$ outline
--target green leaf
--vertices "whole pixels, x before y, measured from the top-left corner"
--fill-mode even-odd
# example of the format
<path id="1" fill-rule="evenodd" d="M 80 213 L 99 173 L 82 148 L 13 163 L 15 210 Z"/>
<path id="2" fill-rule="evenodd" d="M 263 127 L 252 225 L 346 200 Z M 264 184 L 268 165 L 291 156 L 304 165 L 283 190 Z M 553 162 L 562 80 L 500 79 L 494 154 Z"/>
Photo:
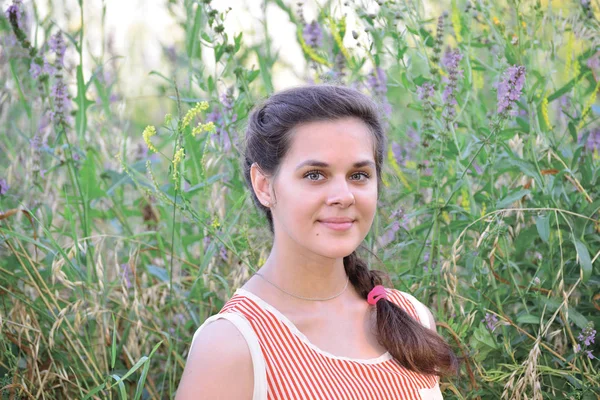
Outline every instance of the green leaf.
<path id="1" fill-rule="evenodd" d="M 117 329 L 116 322 L 114 315 L 115 314 L 112 314 L 113 324 L 113 334 L 111 350 L 111 370 L 114 369 L 115 364 L 116 360 L 116 333 Z"/>
<path id="2" fill-rule="evenodd" d="M 96 171 L 96 167 L 93 158 L 93 151 L 88 151 L 84 162 L 82 167 L 80 171 L 81 183 L 82 194 L 86 199 L 91 200 L 103 197 L 107 194 L 103 191 L 100 187 L 97 180 Z"/>
<path id="3" fill-rule="evenodd" d="M 77 94 L 74 100 L 78 106 L 78 109 L 76 115 L 76 130 L 79 137 L 82 141 L 87 127 L 87 115 L 86 117 L 87 108 L 95 103 L 86 98 L 86 93 L 88 85 L 85 84 L 82 65 L 81 64 L 77 66 L 76 77 L 77 75 Z"/>
<path id="4" fill-rule="evenodd" d="M 106 383 L 103 383 L 94 388 L 89 392 L 87 394 L 83 399 L 83 400 L 87 400 L 92 398 L 95 394 L 99 392 L 106 387 Z"/>
<path id="5" fill-rule="evenodd" d="M 574 242 L 579 260 L 579 263 L 581 267 L 582 273 L 582 282 L 587 282 L 591 275 L 592 271 L 592 265 L 590 255 L 587 248 L 584 243 L 578 240 L 579 239 L 574 239 Z"/>
<path id="6" fill-rule="evenodd" d="M 568 319 L 571 321 L 581 329 L 583 329 L 588 325 L 588 320 L 580 313 L 574 308 L 569 306 L 566 311 L 568 312 Z M 550 298 L 542 297 L 541 300 L 546 306 L 549 311 L 554 312 L 558 309 L 559 305 L 562 304 L 561 300 L 554 298 Z M 564 305 L 563 308 L 564 311 Z"/>
<path id="7" fill-rule="evenodd" d="M 550 233 L 549 214 L 546 214 L 546 215 L 538 217 L 536 220 L 536 224 L 537 230 L 541 239 L 546 243 L 548 243 Z"/>
<path id="8" fill-rule="evenodd" d="M 521 199 L 524 196 L 530 193 L 530 190 L 517 190 L 519 191 L 512 192 L 505 197 L 496 204 L 496 208 L 500 209 L 506 207 L 510 205 L 516 201 Z"/>
<path id="9" fill-rule="evenodd" d="M 520 324 L 539 324 L 540 322 L 540 318 L 541 317 L 530 314 L 524 314 L 517 317 L 517 322 Z"/>
<path id="10" fill-rule="evenodd" d="M 149 361 L 152 357 L 156 351 L 163 342 L 164 341 L 162 341 L 157 344 L 156 344 L 148 357 L 148 362 L 146 362 L 144 366 L 137 385 L 136 392 L 134 396 L 134 400 L 138 400 L 142 397 L 143 389 L 148 372 L 150 367 L 150 363 Z"/>

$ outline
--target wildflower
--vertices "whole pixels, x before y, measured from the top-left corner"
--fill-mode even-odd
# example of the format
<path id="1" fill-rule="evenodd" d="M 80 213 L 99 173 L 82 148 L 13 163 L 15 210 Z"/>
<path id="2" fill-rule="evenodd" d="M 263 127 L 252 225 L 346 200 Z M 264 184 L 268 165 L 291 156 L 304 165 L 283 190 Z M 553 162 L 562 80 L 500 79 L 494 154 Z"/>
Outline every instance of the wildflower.
<path id="1" fill-rule="evenodd" d="M 372 70 L 367 79 L 367 84 L 372 91 L 376 94 L 381 95 L 385 95 L 387 92 L 387 78 L 385 72 L 381 67 L 378 67 L 374 70 Z"/>
<path id="2" fill-rule="evenodd" d="M 578 336 L 578 341 L 586 347 L 587 347 L 591 346 L 589 345 L 595 342 L 595 339 L 596 331 L 591 324 L 582 330 L 582 331 Z"/>
<path id="3" fill-rule="evenodd" d="M 596 70 L 600 70 L 600 51 L 593 56 L 589 58 L 586 62 L 586 66 L 591 69 Z"/>
<path id="4" fill-rule="evenodd" d="M 487 313 L 486 312 L 485 318 L 480 321 L 484 322 L 485 320 L 486 325 L 489 330 L 493 332 L 496 328 L 498 326 L 498 322 L 499 322 L 497 317 L 495 314 Z"/>
<path id="5" fill-rule="evenodd" d="M 315 48 L 322 46 L 323 34 L 321 29 L 316 19 L 309 24 L 305 24 L 303 30 L 303 37 L 306 42 L 310 47 Z"/>
<path id="6" fill-rule="evenodd" d="M 5 196 L 10 187 L 7 182 L 6 179 L 2 178 L 0 178 L 0 196 Z"/>
<path id="7" fill-rule="evenodd" d="M 393 221 L 389 228 L 378 238 L 378 242 L 382 247 L 385 246 L 394 240 L 397 232 L 399 231 L 401 227 L 406 230 L 408 229 L 408 219 L 402 208 L 400 208 L 391 213 L 390 217 Z"/>
<path id="8" fill-rule="evenodd" d="M 591 131 L 587 138 L 587 140 L 584 145 L 585 149 L 593 154 L 595 154 L 600 153 L 600 128 Z M 580 135 L 579 140 L 580 144 L 582 139 L 583 135 Z"/>
<path id="9" fill-rule="evenodd" d="M 60 122 L 65 120 L 67 113 L 70 108 L 69 96 L 67 88 L 62 78 L 57 76 L 54 84 L 51 89 L 50 95 L 54 100 L 54 109 L 50 115 L 53 122 Z"/>
<path id="10" fill-rule="evenodd" d="M 204 101 L 197 103 L 194 107 L 189 110 L 184 117 L 182 123 L 182 128 L 183 128 L 187 127 L 194 118 L 203 111 L 208 110 L 209 106 L 208 102 Z"/>
<path id="11" fill-rule="evenodd" d="M 588 113 L 592 108 L 596 101 L 597 93 L 600 89 L 600 81 L 599 81 L 592 92 L 590 96 L 587 100 L 584 106 L 582 113 L 581 112 L 580 122 L 578 126 L 578 130 L 582 128 L 584 124 L 585 118 Z"/>
<path id="12" fill-rule="evenodd" d="M 549 116 L 548 109 L 548 103 L 549 105 L 548 97 L 544 97 L 541 104 L 541 113 L 544 121 L 546 125 L 549 129 L 552 129 L 552 127 Z"/>
<path id="13" fill-rule="evenodd" d="M 470 210 L 470 195 L 468 189 L 464 186 L 461 190 L 461 198 L 462 196 L 461 202 L 461 206 L 465 211 L 469 212 Z"/>
<path id="14" fill-rule="evenodd" d="M 230 88 L 227 92 L 221 96 L 221 108 L 216 107 L 206 116 L 205 120 L 207 123 L 203 125 L 202 130 L 203 131 L 215 133 L 211 137 L 211 139 L 219 141 L 223 149 L 228 152 L 231 147 L 230 134 L 228 128 L 228 124 L 237 121 L 237 114 L 233 114 L 234 102 L 232 88 Z"/>
<path id="15" fill-rule="evenodd" d="M 24 12 L 22 8 L 21 9 L 22 4 L 22 0 L 13 0 L 13 3 L 9 6 L 5 12 L 5 17 L 19 29 L 23 29 L 23 16 Z"/>
<path id="16" fill-rule="evenodd" d="M 225 246 L 221 245 L 220 247 L 219 254 L 223 261 L 227 262 L 228 260 L 227 250 L 226 250 Z"/>
<path id="17" fill-rule="evenodd" d="M 432 63 L 437 64 L 440 60 L 441 47 L 443 43 L 443 38 L 446 12 L 438 17 L 436 36 L 433 49 L 433 55 L 431 58 Z M 439 72 L 437 66 L 432 66 L 431 73 L 435 75 Z"/>
<path id="18" fill-rule="evenodd" d="M 435 89 L 432 83 L 426 82 L 422 85 L 417 87 L 417 95 L 420 100 L 426 100 L 433 97 L 435 93 Z"/>
<path id="19" fill-rule="evenodd" d="M 125 283 L 126 288 L 130 288 L 131 286 L 131 279 L 130 281 L 131 270 L 128 263 L 122 263 L 124 264 L 120 264 L 121 273 L 120 275 L 123 280 Z"/>
<path id="20" fill-rule="evenodd" d="M 448 73 L 448 77 L 444 77 L 444 82 L 447 84 L 442 94 L 442 99 L 444 103 L 444 117 L 447 127 L 450 121 L 455 117 L 456 113 L 454 106 L 457 104 L 456 99 L 456 91 L 458 83 L 458 79 L 463 76 L 463 72 L 459 68 L 459 63 L 462 58 L 462 56 L 458 50 L 451 51 L 449 48 L 444 55 L 442 62 Z"/>
<path id="21" fill-rule="evenodd" d="M 460 16 L 460 12 L 457 6 L 455 1 L 452 1 L 452 8 L 451 19 L 457 42 L 461 42 L 462 38 L 461 34 L 462 26 Z"/>
<path id="22" fill-rule="evenodd" d="M 496 25 L 500 25 L 500 21 L 499 20 L 495 15 L 492 19 L 493 24 Z"/>
<path id="23" fill-rule="evenodd" d="M 596 331 L 593 327 L 593 323 L 590 322 L 582 331 L 578 336 L 577 340 L 580 341 L 574 347 L 574 352 L 577 353 L 581 352 L 586 354 L 589 359 L 593 359 L 595 358 L 591 350 L 587 349 L 591 344 L 595 343 L 595 339 Z"/>
<path id="24" fill-rule="evenodd" d="M 61 32 L 59 32 L 50 37 L 48 41 L 49 48 L 56 54 L 55 69 L 51 69 L 54 73 L 55 81 L 51 89 L 51 96 L 54 101 L 54 108 L 50 115 L 52 121 L 56 123 L 63 123 L 66 119 L 71 106 L 67 87 L 62 76 L 62 71 L 64 67 L 64 57 L 66 49 L 66 44 Z"/>
<path id="25" fill-rule="evenodd" d="M 211 239 L 208 235 L 204 237 L 202 241 L 204 249 L 205 251 L 211 242 Z"/>
<path id="26" fill-rule="evenodd" d="M 423 175 L 424 176 L 431 176 L 432 174 L 432 169 L 429 167 L 430 161 L 426 159 L 421 163 L 419 163 L 417 167 L 419 170 Z"/>
<path id="27" fill-rule="evenodd" d="M 32 60 L 31 64 L 30 65 L 30 71 L 29 69 L 30 74 L 33 79 L 37 79 L 42 72 L 42 66 L 38 64 L 35 60 Z"/>
<path id="28" fill-rule="evenodd" d="M 522 89 L 523 89 L 525 81 L 525 66 L 510 66 L 505 74 L 505 78 L 497 86 L 497 96 L 498 104 L 497 113 L 502 114 L 506 111 L 513 116 L 518 112 L 513 108 L 516 101 L 520 98 Z"/>
<path id="29" fill-rule="evenodd" d="M 156 135 L 156 130 L 154 126 L 149 125 L 144 129 L 143 134 L 143 139 L 147 146 L 149 150 L 150 150 L 157 153 L 158 152 L 157 148 L 153 145 L 150 139 L 152 136 Z"/>
<path id="30" fill-rule="evenodd" d="M 214 122 L 211 121 L 205 124 L 201 123 L 200 123 L 194 128 L 192 129 L 192 133 L 191 133 L 194 137 L 203 132 L 214 132 L 215 130 L 215 126 Z"/>
<path id="31" fill-rule="evenodd" d="M 532 285 L 535 286 L 540 286 L 541 282 L 540 278 L 538 277 L 534 277 L 532 281 Z"/>
<path id="32" fill-rule="evenodd" d="M 66 50 L 66 44 L 63 37 L 61 31 L 50 37 L 48 41 L 49 48 L 56 54 L 56 59 L 55 63 L 63 68 L 64 64 L 64 57 Z"/>

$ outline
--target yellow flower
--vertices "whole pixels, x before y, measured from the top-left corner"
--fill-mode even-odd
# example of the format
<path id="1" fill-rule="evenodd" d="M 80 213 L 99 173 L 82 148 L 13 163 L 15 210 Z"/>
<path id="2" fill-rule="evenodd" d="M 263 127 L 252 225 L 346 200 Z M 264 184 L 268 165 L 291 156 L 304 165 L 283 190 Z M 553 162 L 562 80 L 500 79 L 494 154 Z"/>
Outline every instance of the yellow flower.
<path id="1" fill-rule="evenodd" d="M 460 13 L 455 0 L 452 0 L 452 5 L 451 3 L 452 10 L 451 19 L 457 42 L 461 42 L 462 40 L 461 32 L 462 26 L 461 24 Z"/>
<path id="2" fill-rule="evenodd" d="M 553 128 L 550 122 L 548 110 L 548 106 L 549 102 L 547 97 L 544 97 L 541 104 L 541 113 L 544 121 L 549 130 Z"/>
<path id="3" fill-rule="evenodd" d="M 187 127 L 192 120 L 201 112 L 206 110 L 210 107 L 209 106 L 208 102 L 204 101 L 197 103 L 194 107 L 189 110 L 184 117 L 182 123 L 182 128 L 183 128 Z"/>
<path id="4" fill-rule="evenodd" d="M 192 136 L 196 137 L 195 136 L 203 132 L 214 132 L 216 128 L 215 127 L 214 122 L 211 121 L 205 124 L 199 123 L 192 131 Z"/>
<path id="5" fill-rule="evenodd" d="M 217 217 L 215 217 L 211 225 L 212 228 L 217 229 L 221 226 L 219 222 Z"/>
<path id="6" fill-rule="evenodd" d="M 585 105 L 581 115 L 581 119 L 577 129 L 579 130 L 583 127 L 585 118 L 592 106 L 595 102 L 596 101 L 597 93 L 600 89 L 600 82 L 598 82 L 589 98 L 588 99 Z"/>
<path id="7" fill-rule="evenodd" d="M 500 22 L 498 18 L 494 16 L 492 19 L 492 21 L 494 24 L 495 25 L 499 25 L 500 23 Z"/>
<path id="8" fill-rule="evenodd" d="M 297 38 L 300 44 L 302 49 L 307 56 L 312 60 L 319 64 L 326 65 L 324 66 L 331 67 L 332 65 L 330 62 L 323 58 L 318 55 L 315 50 L 306 43 L 303 37 L 303 33 L 301 27 L 297 31 Z"/>
<path id="9" fill-rule="evenodd" d="M 391 146 L 389 146 L 388 151 L 388 161 L 392 167 L 392 168 L 396 174 L 405 186 L 410 190 L 410 186 L 404 174 L 398 165 L 395 159 Z"/>
<path id="10" fill-rule="evenodd" d="M 173 161 L 174 166 L 175 166 L 180 163 L 181 163 L 184 157 L 184 148 L 181 148 L 175 153 Z"/>
<path id="11" fill-rule="evenodd" d="M 164 125 L 170 125 L 172 121 L 172 116 L 169 112 L 169 114 L 166 114 L 164 120 Z"/>
<path id="12" fill-rule="evenodd" d="M 149 150 L 153 151 L 154 152 L 159 152 L 156 148 L 152 143 L 150 139 L 152 136 L 156 135 L 156 130 L 154 126 L 149 125 L 144 129 L 143 134 L 143 139 L 147 146 Z"/>
<path id="13" fill-rule="evenodd" d="M 450 223 L 450 217 L 448 212 L 447 211 L 443 211 L 442 213 L 442 217 L 446 223 Z"/>
<path id="14" fill-rule="evenodd" d="M 527 26 L 526 22 L 524 21 L 522 21 L 521 24 L 523 28 L 526 28 Z"/>
<path id="15" fill-rule="evenodd" d="M 472 71 L 473 77 L 473 85 L 476 90 L 481 89 L 483 88 L 484 84 L 484 79 L 483 75 L 480 71 L 474 70 Z"/>
<path id="16" fill-rule="evenodd" d="M 338 31 L 334 21 L 332 18 L 329 18 L 329 24 L 331 32 L 332 35 L 341 52 L 349 63 L 351 63 L 351 57 L 347 49 L 344 45 L 343 43 L 343 39 Z M 341 22 L 345 24 L 345 20 L 343 18 Z"/>
<path id="17" fill-rule="evenodd" d="M 179 150 L 177 150 L 175 154 L 172 162 L 173 166 L 173 178 L 175 182 L 175 186 L 177 190 L 179 186 L 179 179 L 178 181 L 179 173 L 178 166 L 183 160 L 185 156 L 184 152 L 184 148 L 179 148 Z"/>
<path id="18" fill-rule="evenodd" d="M 486 214 L 487 208 L 485 202 L 482 207 L 480 216 L 482 217 Z"/>
<path id="19" fill-rule="evenodd" d="M 470 211 L 470 204 L 469 193 L 466 187 L 463 187 L 461 191 L 462 198 L 461 203 L 461 205 L 466 211 Z"/>
<path id="20" fill-rule="evenodd" d="M 570 78 L 573 54 L 574 40 L 574 35 L 571 31 L 567 35 L 567 40 L 565 53 L 565 57 L 564 78 L 565 80 L 569 80 Z"/>

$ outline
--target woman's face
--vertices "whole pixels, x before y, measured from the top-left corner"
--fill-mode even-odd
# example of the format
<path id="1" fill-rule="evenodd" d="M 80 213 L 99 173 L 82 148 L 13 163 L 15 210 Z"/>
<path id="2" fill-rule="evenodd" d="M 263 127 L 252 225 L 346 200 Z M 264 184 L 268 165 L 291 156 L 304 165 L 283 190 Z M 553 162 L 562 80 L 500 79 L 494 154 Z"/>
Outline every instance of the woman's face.
<path id="1" fill-rule="evenodd" d="M 367 125 L 359 118 L 346 118 L 333 121 L 320 121 L 303 124 L 294 129 L 289 151 L 283 160 L 273 186 L 275 197 L 268 200 L 276 203 L 271 208 L 273 215 L 276 243 L 283 241 L 286 245 L 298 246 L 303 250 L 328 258 L 340 258 L 348 255 L 358 247 L 370 230 L 376 210 L 377 198 L 377 180 L 374 156 L 374 138 Z M 351 222 L 336 223 L 335 219 L 346 219 Z"/>

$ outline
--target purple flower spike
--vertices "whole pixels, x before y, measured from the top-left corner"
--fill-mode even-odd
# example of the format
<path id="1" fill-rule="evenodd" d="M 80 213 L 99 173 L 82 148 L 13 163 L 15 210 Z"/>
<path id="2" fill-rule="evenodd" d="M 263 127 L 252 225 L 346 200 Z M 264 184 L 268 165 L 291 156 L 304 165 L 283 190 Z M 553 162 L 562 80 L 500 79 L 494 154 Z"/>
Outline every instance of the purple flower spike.
<path id="1" fill-rule="evenodd" d="M 448 75 L 443 81 L 446 83 L 442 94 L 442 98 L 444 105 L 444 118 L 447 124 L 451 120 L 456 116 L 456 111 L 454 106 L 457 104 L 456 97 L 456 90 L 458 86 L 458 81 L 463 75 L 463 71 L 459 69 L 459 64 L 463 56 L 458 50 L 452 50 L 448 49 L 444 55 L 441 62 L 447 71 Z"/>
<path id="2" fill-rule="evenodd" d="M 7 182 L 6 179 L 2 178 L 0 180 L 0 196 L 1 196 L 5 195 L 10 187 Z"/>
<path id="3" fill-rule="evenodd" d="M 322 31 L 317 21 L 313 21 L 309 24 L 305 24 L 303 31 L 303 37 L 306 43 L 310 46 L 314 48 L 322 46 L 322 40 L 323 36 Z"/>
<path id="4" fill-rule="evenodd" d="M 486 325 L 489 330 L 493 332 L 497 326 L 498 324 L 498 319 L 496 315 L 488 313 L 486 313 L 485 318 L 482 322 L 485 321 Z"/>
<path id="5" fill-rule="evenodd" d="M 387 92 L 387 78 L 385 72 L 381 67 L 378 67 L 370 73 L 367 79 L 367 84 L 372 91 L 379 95 L 385 95 Z"/>
<path id="6" fill-rule="evenodd" d="M 593 327 L 589 326 L 582 330 L 582 331 L 578 336 L 578 340 L 582 343 L 587 347 L 591 344 L 595 342 L 595 340 L 596 330 L 595 330 L 591 328 Z"/>
<path id="7" fill-rule="evenodd" d="M 425 100 L 433 97 L 435 93 L 435 89 L 432 83 L 426 82 L 421 86 L 417 86 L 417 94 L 419 99 L 421 100 Z"/>
<path id="8" fill-rule="evenodd" d="M 444 55 L 442 59 L 442 65 L 448 70 L 456 70 L 458 69 L 459 63 L 463 56 L 462 56 L 458 50 L 447 50 Z"/>
<path id="9" fill-rule="evenodd" d="M 6 19 L 7 17 L 10 21 L 13 17 L 16 22 L 16 24 L 19 29 L 23 29 L 23 16 L 24 12 L 22 8 L 21 9 L 22 4 L 22 0 L 13 0 L 13 4 L 10 5 L 5 12 Z"/>
<path id="10" fill-rule="evenodd" d="M 58 68 L 64 67 L 64 57 L 66 50 L 66 44 L 63 37 L 61 31 L 53 35 L 48 39 L 48 45 L 52 51 L 56 54 L 56 59 L 55 63 Z"/>
<path id="11" fill-rule="evenodd" d="M 497 85 L 497 95 L 498 105 L 497 112 L 500 114 L 507 112 L 511 115 L 515 115 L 518 111 L 514 109 L 515 102 L 521 97 L 521 93 L 525 82 L 525 73 L 526 71 L 524 66 L 510 66 L 505 74 L 505 78 Z"/>

